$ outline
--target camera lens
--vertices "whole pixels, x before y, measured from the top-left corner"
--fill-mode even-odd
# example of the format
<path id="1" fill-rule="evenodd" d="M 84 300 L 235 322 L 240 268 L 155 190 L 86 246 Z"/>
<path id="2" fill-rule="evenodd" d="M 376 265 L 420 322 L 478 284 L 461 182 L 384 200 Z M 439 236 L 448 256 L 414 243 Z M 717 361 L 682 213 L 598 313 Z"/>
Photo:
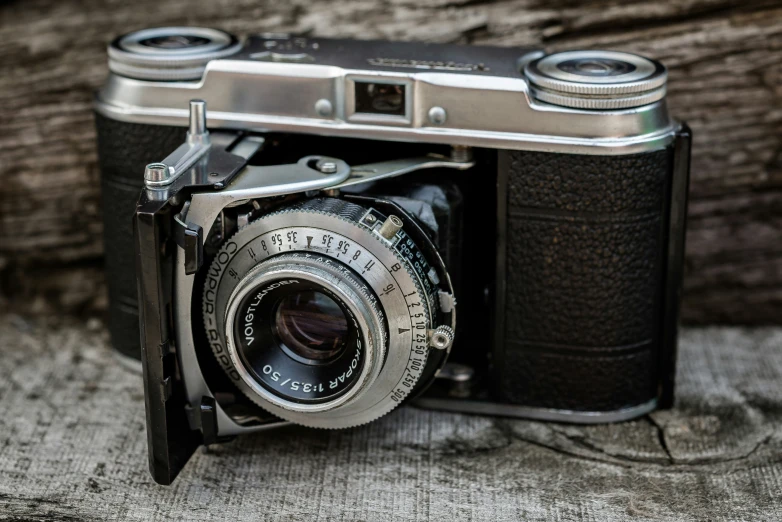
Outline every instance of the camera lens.
<path id="1" fill-rule="evenodd" d="M 321 364 L 337 357 L 344 351 L 349 333 L 347 319 L 340 306 L 332 299 L 323 293 L 316 291 L 305 291 L 291 294 L 282 299 L 276 307 L 274 326 L 275 333 L 281 345 L 287 349 L 293 357 L 310 364 Z"/>
<path id="2" fill-rule="evenodd" d="M 310 427 L 341 428 L 363 424 L 386 414 L 429 384 L 447 356 L 450 340 L 437 325 L 455 325 L 453 304 L 438 284 L 444 280 L 451 286 L 446 273 L 438 272 L 405 229 L 413 223 L 394 218 L 403 228 L 395 230 L 398 249 L 383 235 L 384 217 L 379 211 L 336 198 L 312 198 L 255 219 L 229 238 L 214 258 L 205 279 L 202 303 L 205 332 L 216 361 L 236 388 L 252 402 L 283 419 Z"/>

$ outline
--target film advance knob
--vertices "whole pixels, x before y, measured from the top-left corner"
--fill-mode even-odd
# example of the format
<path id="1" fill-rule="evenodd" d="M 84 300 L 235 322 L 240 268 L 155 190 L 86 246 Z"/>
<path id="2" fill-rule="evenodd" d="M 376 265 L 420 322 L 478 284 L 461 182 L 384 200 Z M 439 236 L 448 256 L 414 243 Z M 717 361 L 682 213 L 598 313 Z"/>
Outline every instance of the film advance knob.
<path id="1" fill-rule="evenodd" d="M 159 81 L 176 81 L 200 79 L 209 61 L 233 55 L 241 50 L 242 45 L 236 37 L 228 33 L 214 29 L 194 27 L 163 27 L 137 31 L 118 37 L 108 46 L 109 68 L 113 73 L 135 79 Z"/>
<path id="2" fill-rule="evenodd" d="M 590 50 L 561 52 L 545 56 L 529 63 L 524 68 L 524 74 L 528 79 L 533 97 L 539 101 L 561 106 L 583 109 L 610 110 L 636 107 L 656 102 L 665 96 L 666 90 L 667 70 L 659 62 L 640 56 L 623 52 Z"/>

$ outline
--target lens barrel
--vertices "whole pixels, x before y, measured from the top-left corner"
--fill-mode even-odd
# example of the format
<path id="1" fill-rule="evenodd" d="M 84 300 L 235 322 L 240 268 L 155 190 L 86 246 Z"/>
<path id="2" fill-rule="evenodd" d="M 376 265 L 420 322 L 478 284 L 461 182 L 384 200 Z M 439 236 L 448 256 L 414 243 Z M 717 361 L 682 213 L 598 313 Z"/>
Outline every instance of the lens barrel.
<path id="1" fill-rule="evenodd" d="M 399 226 L 390 231 L 382 226 L 388 217 L 376 210 L 335 198 L 305 199 L 255 219 L 226 240 L 212 260 L 205 279 L 202 303 L 205 332 L 215 360 L 238 390 L 259 406 L 287 421 L 319 428 L 342 428 L 364 424 L 385 415 L 430 381 L 447 356 L 446 346 L 437 346 L 437 326 L 455 327 L 455 307 L 440 307 L 441 287 L 452 296 L 451 282 L 440 259 L 432 266 L 424 252 L 432 252 L 432 244 L 421 250 L 415 240 L 429 240 L 413 228 L 415 223 L 394 217 Z M 415 237 L 407 234 L 406 227 L 414 230 Z"/>

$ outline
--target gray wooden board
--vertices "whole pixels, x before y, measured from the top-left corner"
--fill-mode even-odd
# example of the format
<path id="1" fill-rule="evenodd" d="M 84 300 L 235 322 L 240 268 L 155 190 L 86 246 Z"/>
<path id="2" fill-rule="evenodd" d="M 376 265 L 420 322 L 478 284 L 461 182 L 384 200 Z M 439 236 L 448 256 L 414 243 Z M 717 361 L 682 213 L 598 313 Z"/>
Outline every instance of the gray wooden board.
<path id="1" fill-rule="evenodd" d="M 154 485 L 147 470 L 143 392 L 139 376 L 120 366 L 107 346 L 107 336 L 100 323 L 81 324 L 71 320 L 0 316 L 0 520 L 448 520 L 613 520 L 640 519 L 779 520 L 782 516 L 782 454 L 782 329 L 709 328 L 684 330 L 681 341 L 677 408 L 621 424 L 589 427 L 442 413 L 404 408 L 364 427 L 343 431 L 325 431 L 292 427 L 244 438 L 197 452 L 172 487 Z"/>
<path id="2" fill-rule="evenodd" d="M 333 2 L 304 0 L 143 0 L 106 2 L 99 0 L 20 0 L 0 3 L 0 309 L 61 313 L 105 310 L 98 175 L 91 101 L 107 74 L 105 44 L 117 34 L 145 27 L 171 25 L 208 25 L 244 34 L 260 31 L 287 31 L 324 36 L 547 47 L 551 50 L 604 47 L 640 53 L 662 60 L 670 68 L 669 107 L 676 116 L 689 122 L 694 131 L 693 166 L 683 317 L 693 323 L 779 324 L 782 313 L 782 252 L 778 235 L 782 225 L 782 3 L 778 0 L 513 0 L 491 1 L 453 0 L 344 0 Z"/>

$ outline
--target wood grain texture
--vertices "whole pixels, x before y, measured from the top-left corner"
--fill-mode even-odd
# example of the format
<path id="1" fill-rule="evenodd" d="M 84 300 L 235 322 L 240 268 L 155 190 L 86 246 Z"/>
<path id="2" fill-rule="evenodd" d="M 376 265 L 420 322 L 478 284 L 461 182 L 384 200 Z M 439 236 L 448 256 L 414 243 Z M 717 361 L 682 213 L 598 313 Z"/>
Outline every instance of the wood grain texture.
<path id="1" fill-rule="evenodd" d="M 664 61 L 670 69 L 670 108 L 676 116 L 689 122 L 695 133 L 691 213 L 689 227 L 683 318 L 689 322 L 778 323 L 782 320 L 782 40 L 782 6 L 778 0 L 704 0 L 622 1 L 514 0 L 490 2 L 463 0 L 362 0 L 341 2 L 217 0 L 195 4 L 185 0 L 140 0 L 132 2 L 85 0 L 30 0 L 0 5 L 0 180 L 0 290 L 0 306 L 47 311 L 101 311 L 105 305 L 101 273 L 101 226 L 93 125 L 90 107 L 92 94 L 106 76 L 105 45 L 116 34 L 148 26 L 188 24 L 217 26 L 240 34 L 256 31 L 281 30 L 319 35 L 509 45 L 542 45 L 551 50 L 574 48 L 614 48 L 643 53 Z"/>
<path id="2" fill-rule="evenodd" d="M 4 409 L 0 421 L 0 520 L 92 521 L 211 520 L 410 520 L 576 521 L 671 520 L 779 520 L 782 516 L 782 369 L 782 329 L 686 329 L 682 335 L 677 408 L 618 425 L 580 426 L 451 414 L 404 408 L 362 428 L 332 431 L 291 427 L 243 438 L 196 453 L 171 488 L 154 485 L 147 470 L 144 402 L 140 376 L 117 365 L 99 321 L 86 326 L 70 320 L 0 316 L 0 396 Z"/>

